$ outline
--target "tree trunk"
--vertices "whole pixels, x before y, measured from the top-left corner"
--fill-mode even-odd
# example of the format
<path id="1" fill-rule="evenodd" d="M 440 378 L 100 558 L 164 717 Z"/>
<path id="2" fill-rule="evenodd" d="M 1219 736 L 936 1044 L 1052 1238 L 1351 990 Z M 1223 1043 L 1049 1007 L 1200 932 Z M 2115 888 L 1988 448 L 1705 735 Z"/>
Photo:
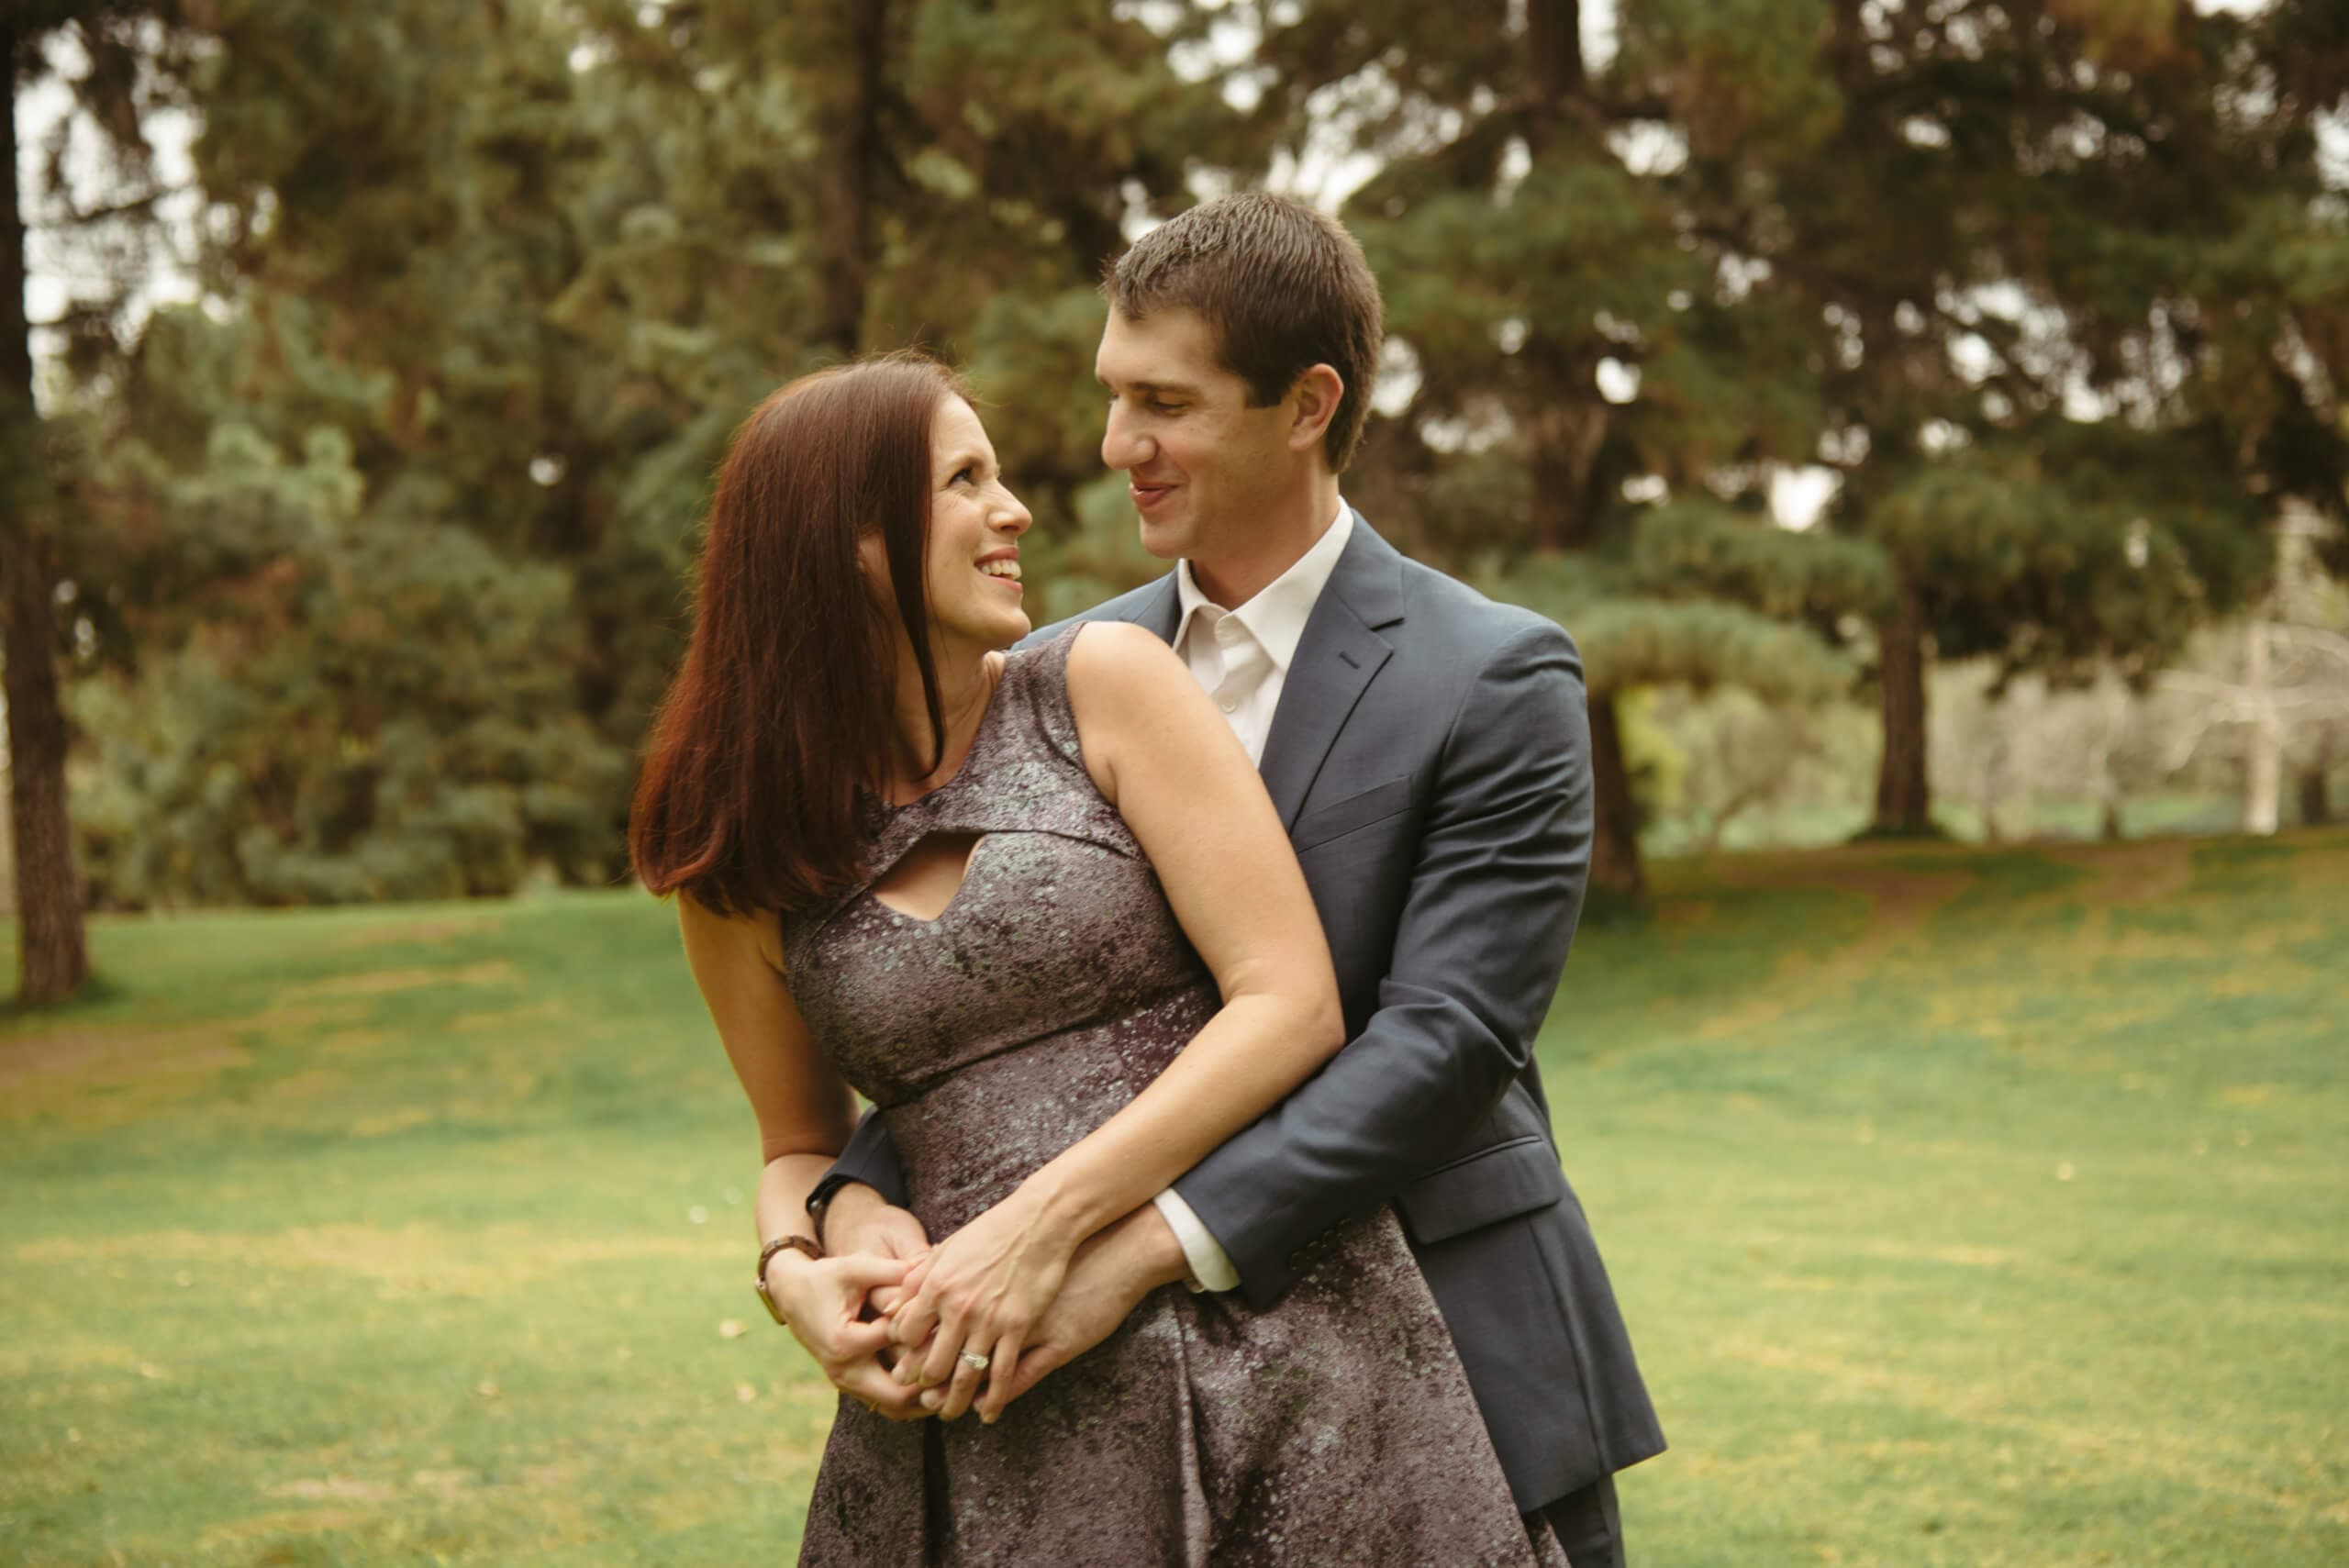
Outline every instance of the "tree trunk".
<path id="1" fill-rule="evenodd" d="M 1518 350 L 1530 372 L 1528 394 L 1517 412 L 1528 433 L 1532 485 L 1528 542 L 1537 550 L 1577 550 L 1593 542 L 1598 509 L 1590 494 L 1591 474 L 1609 429 L 1611 411 L 1596 385 L 1598 358 L 1586 340 L 1570 340 L 1535 330 Z M 1522 61 L 1526 74 L 1526 143 L 1537 160 L 1576 134 L 1578 120 L 1587 120 L 1587 79 L 1580 52 L 1579 0 L 1526 0 Z"/>
<path id="2" fill-rule="evenodd" d="M 1921 610 L 1914 585 L 1905 567 L 1897 567 L 1896 602 L 1890 617 L 1880 625 L 1880 675 L 1884 746 L 1880 765 L 1874 828 L 1878 834 L 1919 836 L 1932 831 L 1927 765 L 1927 751 L 1924 639 Z"/>
<path id="3" fill-rule="evenodd" d="M 2124 836 L 2122 808 L 2125 793 L 2113 767 L 2114 753 L 2121 742 L 2128 722 L 2129 698 L 2125 687 L 2109 668 L 2099 673 L 2094 692 L 2098 705 L 2095 738 L 2091 759 L 2094 796 L 2099 810 L 2099 835 L 2105 842 L 2119 842 Z"/>
<path id="4" fill-rule="evenodd" d="M 1588 706 L 1592 742 L 1596 821 L 1589 886 L 1619 907 L 1645 909 L 1648 893 L 1637 839 L 1639 824 L 1612 695 L 1592 695 Z"/>
<path id="5" fill-rule="evenodd" d="M 55 656 L 53 595 L 42 518 L 47 495 L 25 305 L 24 222 L 17 203 L 15 106 L 19 22 L 12 7 L 0 7 L 0 68 L 9 78 L 9 112 L 0 128 L 0 152 L 12 177 L 5 223 L 0 223 L 0 681 L 7 708 L 17 920 L 20 937 L 20 1000 L 28 1005 L 49 1005 L 72 997 L 88 976 L 80 882 L 73 861 L 65 770 L 67 741 Z"/>
<path id="6" fill-rule="evenodd" d="M 1591 478 L 1610 423 L 1610 412 L 1596 389 L 1594 368 L 1545 337 L 1536 337 L 1520 350 L 1536 372 L 1534 395 L 1523 413 L 1530 438 L 1532 489 L 1528 541 L 1538 551 L 1581 550 L 1593 543 L 1599 510 L 1591 493 Z"/>
<path id="7" fill-rule="evenodd" d="M 874 183 L 880 158 L 880 117 L 890 7 L 885 0 L 849 0 L 845 9 L 843 67 L 850 78 L 841 86 L 826 149 L 829 175 L 825 231 L 828 242 L 822 339 L 845 357 L 863 349 L 863 320 L 871 270 Z"/>
<path id="8" fill-rule="evenodd" d="M 2246 755 L 2243 828 L 2247 834 L 2269 837 L 2277 831 L 2282 767 L 2282 731 L 2273 697 L 2268 628 L 2265 617 L 2254 617 L 2246 630 L 2247 661 L 2245 684 L 2251 710 Z"/>
<path id="9" fill-rule="evenodd" d="M 2328 768 L 2322 762 L 2303 769 L 2299 777 L 2299 793 L 2301 823 L 2305 826 L 2325 826 L 2332 822 L 2328 785 Z"/>
<path id="10" fill-rule="evenodd" d="M 1582 550 L 1593 545 L 1598 510 L 1589 493 L 1591 474 L 1607 434 L 1610 412 L 1594 383 L 1595 356 L 1583 345 L 1535 331 L 1520 350 L 1529 372 L 1530 395 L 1519 411 L 1527 429 L 1532 495 L 1529 540 L 1537 550 Z M 1594 693 L 1588 700 L 1596 816 L 1589 886 L 1598 906 L 1631 910 L 1644 909 L 1648 895 L 1639 848 L 1637 810 L 1622 749 L 1614 696 Z M 1577 116 L 1586 117 L 1588 83 L 1582 59 L 1579 27 L 1580 0 L 1527 0 L 1521 60 L 1525 72 L 1527 149 L 1538 160 L 1575 131 Z"/>
<path id="11" fill-rule="evenodd" d="M 1535 95 L 1530 107 L 1535 139 L 1543 140 L 1568 102 L 1585 91 L 1586 78 L 1579 32 L 1580 0 L 1527 0 L 1526 12 L 1525 56 Z"/>
<path id="12" fill-rule="evenodd" d="M 2329 795 L 2329 776 L 2337 756 L 2336 738 L 2330 730 L 2323 730 L 2319 733 L 2316 751 L 2299 772 L 2297 780 L 2300 824 L 2310 827 L 2327 826 L 2332 821 Z"/>

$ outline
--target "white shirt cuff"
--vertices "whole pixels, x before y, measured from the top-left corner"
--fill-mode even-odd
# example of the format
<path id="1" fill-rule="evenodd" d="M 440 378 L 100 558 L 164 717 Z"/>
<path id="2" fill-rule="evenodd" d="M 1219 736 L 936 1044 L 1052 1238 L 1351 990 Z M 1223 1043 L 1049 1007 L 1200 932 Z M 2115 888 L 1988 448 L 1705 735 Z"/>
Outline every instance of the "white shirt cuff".
<path id="1" fill-rule="evenodd" d="M 1170 1188 L 1158 1194 L 1152 1202 L 1174 1233 L 1184 1254 L 1194 1283 L 1192 1289 L 1222 1292 L 1238 1287 L 1239 1274 L 1224 1249 L 1184 1199 Z"/>

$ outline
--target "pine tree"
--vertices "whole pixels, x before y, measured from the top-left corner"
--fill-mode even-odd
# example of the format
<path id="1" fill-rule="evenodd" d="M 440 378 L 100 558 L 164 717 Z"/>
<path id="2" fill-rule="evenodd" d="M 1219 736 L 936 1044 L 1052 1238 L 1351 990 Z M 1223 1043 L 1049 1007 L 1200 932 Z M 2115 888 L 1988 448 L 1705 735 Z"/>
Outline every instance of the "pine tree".
<path id="1" fill-rule="evenodd" d="M 1922 683 L 1927 658 L 1983 653 L 2062 679 L 2114 662 L 2142 677 L 2203 618 L 2243 600 L 2265 570 L 2261 513 L 2284 495 L 2340 506 L 2341 214 L 2315 187 L 2310 117 L 2341 95 L 2337 14 L 2295 3 L 2252 19 L 2096 0 L 1922 6 L 1847 0 L 1625 0 L 1617 56 L 1595 71 L 1581 58 L 1576 5 L 1536 0 L 1479 23 L 1405 6 L 1306 6 L 1265 34 L 1269 117 L 1299 143 L 1333 124 L 1381 167 L 1347 208 L 1388 286 L 1391 322 L 1420 377 L 1412 406 L 1368 448 L 1386 517 L 1402 516 L 1422 549 L 1502 556 L 1510 591 L 1566 618 L 1589 654 L 1600 820 L 1595 882 L 1637 896 L 1636 811 L 1610 697 L 1650 681 L 1733 681 L 1789 697 L 1824 690 L 1872 648 L 1886 714 L 1879 826 L 1914 831 L 1927 823 Z M 1766 483 L 1777 465 L 1819 462 L 1842 480 L 1826 538 L 1797 539 L 1762 526 Z M 1769 568 L 1742 582 L 1708 575 L 1708 550 L 1722 539 Z"/>
<path id="2" fill-rule="evenodd" d="M 70 476 L 59 474 L 61 438 L 37 404 L 31 328 L 26 317 L 28 216 L 20 200 L 17 111 L 20 90 L 49 69 L 45 47 L 61 29 L 69 32 L 83 61 L 66 80 L 75 115 L 95 127 L 114 185 L 100 211 L 75 210 L 62 170 L 62 144 L 50 150 L 38 195 L 47 225 L 77 239 L 109 239 L 118 267 L 109 284 L 79 295 L 61 328 L 83 343 L 106 339 L 129 305 L 155 195 L 142 134 L 142 62 L 169 67 L 140 43 L 141 34 L 170 45 L 173 6 L 108 0 L 14 0 L 0 8 L 0 68 L 8 86 L 7 124 L 0 144 L 9 173 L 8 215 L 0 227 L 0 673 L 6 703 L 21 1001 L 37 1006 L 68 1000 L 85 984 L 90 968 L 66 775 L 69 732 L 59 665 L 70 643 L 70 617 L 60 617 L 61 589 L 71 595 L 76 586 L 64 559 L 74 533 Z"/>
<path id="3" fill-rule="evenodd" d="M 728 432 L 776 384 L 851 352 L 919 343 L 969 365 L 989 400 L 996 440 L 1049 526 L 1100 475 L 1089 363 L 1102 310 L 1092 283 L 1130 206 L 1177 193 L 1189 148 L 1210 147 L 1229 111 L 1168 70 L 1160 36 L 1107 16 L 1077 27 L 1052 5 L 472 5 L 402 0 L 349 17 L 288 0 L 208 10 L 215 45 L 196 85 L 198 178 L 221 223 L 206 255 L 206 307 L 161 313 L 121 366 L 93 489 L 103 497 L 130 673 L 94 684 L 85 697 L 106 750 L 85 833 L 111 897 L 299 900 L 501 891 L 540 864 L 570 880 L 618 875 L 629 761 L 680 643 L 692 534 Z"/>
<path id="4" fill-rule="evenodd" d="M 1559 617 L 1581 642 L 1587 668 L 1598 825 L 1591 881 L 1604 897 L 1642 903 L 1637 811 L 1618 710 L 1620 696 L 1644 684 L 1729 682 L 1789 702 L 1826 695 L 1851 679 L 1838 628 L 1884 594 L 1883 573 L 1870 547 L 1774 528 L 1765 502 L 1774 466 L 1808 459 L 1820 422 L 1820 392 L 1803 333 L 1713 217 L 1710 207 L 1780 161 L 1799 161 L 1833 130 L 1836 106 L 1810 55 L 1799 5 L 1659 6 L 1640 44 L 1601 72 L 1586 62 L 1574 0 L 1531 0 L 1475 19 L 1415 6 L 1313 6 L 1267 33 L 1262 58 L 1278 78 L 1267 109 L 1300 141 L 1331 117 L 1381 168 L 1345 209 L 1386 288 L 1391 329 L 1418 380 L 1408 408 L 1373 428 L 1362 497 L 1419 550 L 1469 568 L 1495 562 L 1499 590 Z"/>
<path id="5" fill-rule="evenodd" d="M 1821 51 L 1844 110 L 1835 134 L 1802 166 L 1785 169 L 1777 201 L 1739 222 L 1813 328 L 1828 410 L 1821 455 L 1842 477 L 1831 523 L 1885 547 L 1896 589 L 1876 630 L 1885 736 L 1875 831 L 1931 832 L 1923 698 L 1927 659 L 1994 656 L 2004 669 L 2075 681 L 2111 664 L 2141 679 L 2206 617 L 2244 602 L 2266 568 L 2264 518 L 2279 493 L 2338 497 L 2344 470 L 2317 389 L 2278 365 L 2330 310 L 2277 268 L 2338 256 L 2340 228 L 2315 211 L 2306 102 L 2285 95 L 2255 112 L 2272 67 L 2243 18 L 2093 0 L 1936 8 L 1833 0 Z"/>

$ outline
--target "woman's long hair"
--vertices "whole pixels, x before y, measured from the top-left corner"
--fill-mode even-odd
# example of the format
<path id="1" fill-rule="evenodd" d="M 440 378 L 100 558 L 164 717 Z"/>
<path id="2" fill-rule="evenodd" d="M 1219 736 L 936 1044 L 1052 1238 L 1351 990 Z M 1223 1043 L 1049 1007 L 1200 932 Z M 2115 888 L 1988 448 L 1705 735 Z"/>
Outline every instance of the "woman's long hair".
<path id="1" fill-rule="evenodd" d="M 855 881 L 863 867 L 856 817 L 858 787 L 879 789 L 891 775 L 896 624 L 903 624 L 919 673 L 935 745 L 943 745 L 941 698 L 928 637 L 926 572 L 933 415 L 945 395 L 970 396 L 953 373 L 921 354 L 902 353 L 828 369 L 796 380 L 765 398 L 736 431 L 720 469 L 699 562 L 696 615 L 686 656 L 659 710 L 631 810 L 629 844 L 639 877 L 657 895 L 683 889 L 718 912 L 801 908 Z M 859 566 L 859 540 L 877 531 L 885 544 L 897 614 L 888 615 Z"/>

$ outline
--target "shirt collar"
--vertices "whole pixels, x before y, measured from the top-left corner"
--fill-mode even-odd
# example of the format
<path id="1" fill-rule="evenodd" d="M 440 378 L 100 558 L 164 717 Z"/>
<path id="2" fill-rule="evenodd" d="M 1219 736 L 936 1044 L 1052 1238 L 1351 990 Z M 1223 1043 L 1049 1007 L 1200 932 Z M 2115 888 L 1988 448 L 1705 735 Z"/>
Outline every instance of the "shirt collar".
<path id="1" fill-rule="evenodd" d="M 1336 517 L 1310 548 L 1286 571 L 1245 604 L 1224 612 L 1235 617 L 1266 651 L 1275 668 L 1286 674 L 1311 613 L 1351 538 L 1353 513 L 1341 497 Z M 1174 646 L 1181 648 L 1194 615 L 1203 609 L 1219 609 L 1197 585 L 1188 559 L 1178 563 L 1176 584 L 1180 612 Z"/>

